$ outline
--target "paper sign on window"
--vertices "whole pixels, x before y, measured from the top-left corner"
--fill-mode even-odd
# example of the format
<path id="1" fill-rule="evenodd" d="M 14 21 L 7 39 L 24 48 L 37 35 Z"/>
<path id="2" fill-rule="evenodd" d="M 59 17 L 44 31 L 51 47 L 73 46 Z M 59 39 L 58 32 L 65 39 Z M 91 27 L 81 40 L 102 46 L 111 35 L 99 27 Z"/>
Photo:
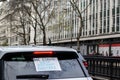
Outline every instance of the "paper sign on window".
<path id="1" fill-rule="evenodd" d="M 35 68 L 36 66 L 36 71 L 61 71 L 61 68 L 57 58 L 34 58 Z"/>

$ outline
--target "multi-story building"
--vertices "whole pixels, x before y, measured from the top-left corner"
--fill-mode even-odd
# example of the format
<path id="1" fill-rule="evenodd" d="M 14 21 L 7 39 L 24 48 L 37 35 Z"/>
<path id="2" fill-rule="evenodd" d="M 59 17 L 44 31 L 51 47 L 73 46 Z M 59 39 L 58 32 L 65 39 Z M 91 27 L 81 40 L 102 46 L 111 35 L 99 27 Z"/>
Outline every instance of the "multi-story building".
<path id="1" fill-rule="evenodd" d="M 120 56 L 120 0 L 75 0 L 77 1 L 77 5 L 79 8 L 81 12 L 83 21 L 84 21 L 84 25 L 81 34 L 82 32 L 80 39 L 80 50 L 83 55 L 97 53 L 99 53 L 105 56 L 108 56 L 113 54 L 113 56 Z M 52 3 L 53 4 L 49 7 L 52 9 L 54 8 L 53 15 L 54 17 L 50 22 L 46 29 L 47 34 L 47 41 L 51 40 L 52 45 L 58 45 L 72 47 L 76 49 L 77 47 L 77 41 L 76 39 L 79 32 L 80 22 L 80 20 L 76 12 L 71 5 L 69 1 L 71 0 L 53 0 Z M 42 36 L 40 33 L 42 32 L 39 30 L 38 29 L 37 40 L 40 45 L 42 42 Z M 31 37 L 34 37 L 33 35 L 34 31 L 31 31 Z M 31 44 L 32 42 L 34 40 L 31 40 Z M 32 39 L 34 38 L 30 38 Z"/>
<path id="2" fill-rule="evenodd" d="M 5 4 L 0 6 L 0 15 L 3 15 L 3 16 L 0 16 L 0 45 L 8 45 L 8 36 L 7 35 L 8 31 L 7 24 L 8 26 L 7 21 L 2 20 L 2 19 L 4 16 L 3 11 L 4 13 L 5 11 L 4 7 L 5 9 L 6 7 L 6 2 Z"/>
<path id="3" fill-rule="evenodd" d="M 24 34 L 22 29 L 24 28 L 21 26 L 22 24 L 19 19 L 20 17 L 19 18 L 20 14 L 18 12 L 16 15 L 15 11 L 11 10 L 10 11 L 9 2 L 6 1 L 4 2 L 0 5 L 0 46 L 5 46 L 10 45 L 8 46 L 15 45 L 22 45 L 23 43 L 24 42 L 22 37 L 20 37 L 24 35 L 22 34 Z M 27 30 L 25 36 L 27 37 Z M 26 24 L 26 26 L 28 26 L 30 25 Z M 26 17 L 27 16 L 23 17 L 26 18 Z M 25 27 L 27 28 L 29 27 Z M 15 15 L 12 15 L 13 14 Z"/>
<path id="4" fill-rule="evenodd" d="M 80 51 L 84 54 L 92 54 L 93 52 L 95 53 L 99 53 L 106 56 L 111 55 L 115 56 L 119 55 L 120 57 L 120 0 L 84 0 L 78 0 L 77 5 L 78 5 L 83 17 L 84 21 L 84 26 L 82 32 L 81 39 L 80 37 L 80 42 L 81 46 L 80 47 Z M 65 10 L 66 10 L 66 15 L 64 14 L 65 15 L 63 20 L 63 24 L 62 26 L 55 24 L 60 28 L 55 28 L 53 29 L 54 35 L 50 35 L 53 37 L 50 37 L 52 41 L 52 44 L 56 45 L 69 46 L 73 45 L 73 48 L 76 48 L 76 39 L 78 32 L 80 24 L 79 19 L 77 16 L 76 12 L 73 10 L 72 9 L 71 4 L 70 6 L 69 0 L 65 0 L 68 2 L 63 3 L 59 1 L 56 1 L 55 4 L 59 4 L 60 9 Z M 58 10 L 59 16 L 58 18 L 60 19 L 60 10 Z M 64 8 L 62 8 L 63 6 L 64 3 Z M 67 28 L 65 27 L 67 24 Z M 90 1 L 91 1 L 91 5 L 90 2 Z M 71 28 L 69 27 L 72 26 Z M 84 10 L 85 8 L 86 10 Z M 86 8 L 87 6 L 87 9 Z"/>

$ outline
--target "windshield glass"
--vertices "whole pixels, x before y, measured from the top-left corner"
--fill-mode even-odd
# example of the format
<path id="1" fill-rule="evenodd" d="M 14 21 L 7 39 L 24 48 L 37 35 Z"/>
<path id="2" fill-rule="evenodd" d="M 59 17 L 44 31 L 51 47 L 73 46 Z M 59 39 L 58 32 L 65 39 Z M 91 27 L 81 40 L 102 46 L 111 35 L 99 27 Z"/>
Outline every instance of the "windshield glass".
<path id="1" fill-rule="evenodd" d="M 84 73 L 83 73 L 81 68 L 77 60 L 75 59 L 71 59 L 73 60 L 59 60 L 60 68 L 61 66 L 61 71 L 36 71 L 34 61 L 5 61 L 5 65 L 4 63 L 5 69 L 5 73 L 4 71 L 5 76 L 5 80 L 17 80 L 16 77 L 16 76 L 21 75 L 31 75 L 35 74 L 33 75 L 37 74 L 35 75 L 40 74 L 49 75 L 49 79 L 53 79 L 66 78 L 75 78 L 84 77 Z"/>

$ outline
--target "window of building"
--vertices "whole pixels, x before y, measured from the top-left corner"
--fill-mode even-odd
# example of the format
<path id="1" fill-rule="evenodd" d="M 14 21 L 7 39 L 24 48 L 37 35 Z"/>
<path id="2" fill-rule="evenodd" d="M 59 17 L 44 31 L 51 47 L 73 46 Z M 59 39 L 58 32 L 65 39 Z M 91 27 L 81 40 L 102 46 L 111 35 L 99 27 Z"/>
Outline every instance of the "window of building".
<path id="1" fill-rule="evenodd" d="M 115 6 L 112 10 L 112 14 L 114 17 L 115 13 Z"/>
<path id="2" fill-rule="evenodd" d="M 115 27 L 114 26 L 116 25 L 113 25 L 112 30 L 113 33 L 115 31 Z"/>
<path id="3" fill-rule="evenodd" d="M 102 12 L 100 12 L 100 19 L 102 16 Z"/>
<path id="4" fill-rule="evenodd" d="M 83 30 L 83 32 L 83 37 L 85 34 Z"/>
<path id="5" fill-rule="evenodd" d="M 116 11 L 117 9 L 117 14 L 119 17 L 119 7 L 117 7 Z"/>
<path id="6" fill-rule="evenodd" d="M 109 32 L 109 24 L 107 27 L 107 32 Z"/>
<path id="7" fill-rule="evenodd" d="M 109 14 L 110 12 L 109 11 L 111 10 L 107 10 L 107 15 L 109 18 Z"/>
<path id="8" fill-rule="evenodd" d="M 104 33 L 106 33 L 106 29 L 104 27 L 103 32 Z"/>
<path id="9" fill-rule="evenodd" d="M 99 32 L 102 33 L 102 27 L 100 27 Z"/>
<path id="10" fill-rule="evenodd" d="M 104 9 L 106 12 L 106 0 L 104 0 Z"/>
<path id="11" fill-rule="evenodd" d="M 113 1 L 113 9 L 115 6 L 115 0 L 111 0 Z"/>
<path id="12" fill-rule="evenodd" d="M 117 16 L 116 21 L 116 31 L 119 31 L 120 22 L 119 24 L 120 21 L 119 19 L 120 17 L 119 16 Z"/>
<path id="13" fill-rule="evenodd" d="M 96 29 L 97 31 L 98 24 L 97 20 L 98 21 L 97 19 L 96 22 Z M 96 32 L 96 34 L 97 34 L 97 33 Z"/>
<path id="14" fill-rule="evenodd" d="M 116 31 L 119 31 L 120 27 L 119 29 L 119 25 L 116 26 Z"/>
<path id="15" fill-rule="evenodd" d="M 118 15 L 116 19 L 118 19 L 116 21 L 118 26 L 119 24 L 119 19 L 120 17 Z"/>
<path id="16" fill-rule="evenodd" d="M 104 26 L 106 26 L 106 20 L 104 20 Z"/>
<path id="17" fill-rule="evenodd" d="M 104 11 L 104 17 L 106 17 L 106 11 Z"/>
<path id="18" fill-rule="evenodd" d="M 120 0 L 118 0 L 118 6 L 120 6 Z"/>
<path id="19" fill-rule="evenodd" d="M 107 0 L 108 10 L 110 9 L 110 0 Z"/>
<path id="20" fill-rule="evenodd" d="M 94 35 L 94 30 L 92 30 L 92 34 Z"/>
<path id="21" fill-rule="evenodd" d="M 102 9 L 103 3 L 102 5 L 103 0 L 100 0 L 101 12 L 102 10 Z"/>
<path id="22" fill-rule="evenodd" d="M 101 25 L 100 29 L 100 33 L 102 33 L 102 22 L 103 22 L 101 17 L 100 22 L 100 27 Z"/>
<path id="23" fill-rule="evenodd" d="M 91 35 L 91 31 L 89 31 L 89 35 Z"/>
<path id="24" fill-rule="evenodd" d="M 96 12 L 96 21 L 98 18 L 98 16 Z"/>
<path id="25" fill-rule="evenodd" d="M 115 32 L 115 15 L 113 15 L 113 23 L 112 32 Z"/>
<path id="26" fill-rule="evenodd" d="M 115 16 L 113 16 L 113 25 L 115 25 Z"/>
<path id="27" fill-rule="evenodd" d="M 85 31 L 85 32 L 87 36 L 87 31 Z"/>

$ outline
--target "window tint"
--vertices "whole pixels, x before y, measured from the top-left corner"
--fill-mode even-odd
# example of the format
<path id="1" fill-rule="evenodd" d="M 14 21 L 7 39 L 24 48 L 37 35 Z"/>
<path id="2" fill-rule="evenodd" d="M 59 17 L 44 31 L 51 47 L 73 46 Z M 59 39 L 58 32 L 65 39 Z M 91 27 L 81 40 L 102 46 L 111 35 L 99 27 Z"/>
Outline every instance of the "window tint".
<path id="1" fill-rule="evenodd" d="M 52 55 L 50 54 L 51 55 L 47 54 L 41 54 L 43 55 L 39 54 L 34 54 L 34 52 L 18 52 L 8 53 L 6 54 L 1 58 L 5 61 L 30 61 L 34 59 L 32 58 L 39 57 L 57 57 L 59 59 L 63 59 L 61 60 L 66 59 L 74 59 L 78 58 L 78 56 L 75 52 L 69 51 L 64 52 L 66 51 L 53 51 L 53 54 Z M 41 50 L 41 52 L 42 52 L 42 51 Z"/>
<path id="2" fill-rule="evenodd" d="M 66 59 L 64 60 L 59 60 L 59 64 L 60 64 L 62 70 L 60 71 L 41 71 L 37 72 L 35 68 L 35 65 L 33 61 L 5 61 L 4 65 L 5 69 L 4 73 L 5 75 L 5 80 L 17 80 L 16 77 L 18 75 L 26 75 L 41 74 L 45 74 L 49 75 L 49 79 L 53 79 L 68 78 L 77 78 L 84 77 L 84 74 L 77 60 L 78 59 L 70 59 L 72 60 L 68 59 L 68 60 Z M 25 80 L 27 80 L 26 78 Z"/>
<path id="3" fill-rule="evenodd" d="M 48 55 L 44 54 L 46 55 L 41 54 L 43 55 L 40 55 L 36 54 L 38 55 L 32 54 L 35 52 L 21 52 L 9 53 L 5 54 L 2 58 L 3 61 L 4 59 L 4 76 L 5 80 L 19 80 L 15 77 L 19 76 L 23 76 L 23 79 L 21 80 L 31 80 L 29 79 L 24 79 L 24 75 L 30 76 L 31 75 L 35 75 L 35 76 L 39 74 L 40 75 L 46 75 L 50 76 L 47 78 L 51 79 L 55 79 L 68 78 L 76 78 L 85 77 L 84 72 L 83 74 L 83 70 L 80 65 L 77 59 L 78 57 L 78 55 L 74 52 L 66 51 L 68 52 L 60 51 L 55 51 L 52 56 L 50 55 Z M 36 58 L 48 58 L 46 57 L 57 58 L 61 68 L 61 71 L 37 71 L 36 68 L 34 60 Z"/>

